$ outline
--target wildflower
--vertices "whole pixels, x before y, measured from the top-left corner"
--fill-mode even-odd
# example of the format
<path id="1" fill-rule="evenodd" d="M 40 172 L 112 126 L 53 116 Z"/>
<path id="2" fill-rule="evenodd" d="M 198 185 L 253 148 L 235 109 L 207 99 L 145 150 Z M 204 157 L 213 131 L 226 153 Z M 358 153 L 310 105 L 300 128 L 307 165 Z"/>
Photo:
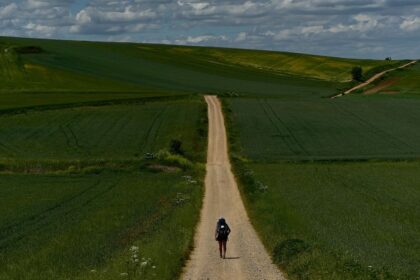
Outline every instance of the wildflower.
<path id="1" fill-rule="evenodd" d="M 153 269 L 156 269 L 156 266 L 152 266 Z"/>
<path id="2" fill-rule="evenodd" d="M 123 277 L 124 277 L 128 276 L 128 273 L 124 272 L 125 273 L 120 273 L 120 276 Z"/>
<path id="3" fill-rule="evenodd" d="M 133 245 L 130 249 L 130 251 L 134 252 L 138 252 L 139 248 L 140 247 L 134 246 Z"/>
<path id="4" fill-rule="evenodd" d="M 141 267 L 143 267 L 147 266 L 148 263 L 149 262 L 145 261 L 141 263 Z"/>
<path id="5" fill-rule="evenodd" d="M 96 273 L 96 271 L 97 270 L 93 269 L 89 272 L 94 273 Z"/>

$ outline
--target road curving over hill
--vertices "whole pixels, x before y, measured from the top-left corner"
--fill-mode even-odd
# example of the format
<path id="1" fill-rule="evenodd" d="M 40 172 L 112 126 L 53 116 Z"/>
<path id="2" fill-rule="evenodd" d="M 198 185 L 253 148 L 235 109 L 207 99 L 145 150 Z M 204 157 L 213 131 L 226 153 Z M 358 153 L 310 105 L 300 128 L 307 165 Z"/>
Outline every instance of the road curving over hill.
<path id="1" fill-rule="evenodd" d="M 282 273 L 272 262 L 268 254 L 252 226 L 249 220 L 234 177 L 232 173 L 228 155 L 228 149 L 225 125 L 220 102 L 216 96 L 206 96 L 205 99 L 208 105 L 209 129 L 209 136 L 207 166 L 207 172 L 205 180 L 205 196 L 200 220 L 195 237 L 195 246 L 190 259 L 185 268 L 182 279 L 189 280 L 210 279 L 285 279 Z M 217 219 L 222 216 L 226 219 L 232 230 L 228 243 L 226 259 L 220 259 L 218 251 L 218 245 L 214 238 Z"/>

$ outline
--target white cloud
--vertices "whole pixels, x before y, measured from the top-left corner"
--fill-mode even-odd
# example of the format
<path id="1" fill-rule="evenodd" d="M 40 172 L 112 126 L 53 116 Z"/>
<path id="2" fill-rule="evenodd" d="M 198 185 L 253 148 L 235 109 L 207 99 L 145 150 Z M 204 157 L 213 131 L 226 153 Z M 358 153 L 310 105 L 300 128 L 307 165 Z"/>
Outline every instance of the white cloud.
<path id="1" fill-rule="evenodd" d="M 16 12 L 18 8 L 18 7 L 15 3 L 11 3 L 3 7 L 0 7 L 0 19 L 7 19 L 13 17 Z"/>
<path id="2" fill-rule="evenodd" d="M 328 31 L 332 33 L 353 32 L 366 32 L 377 29 L 385 26 L 379 22 L 376 16 L 374 16 L 363 14 L 359 14 L 354 16 L 353 15 L 354 24 L 344 24 L 340 23 L 329 28 Z"/>
<path id="3" fill-rule="evenodd" d="M 38 35 L 43 35 L 47 37 L 49 37 L 53 35 L 55 33 L 56 29 L 55 27 L 44 25 L 33 23 L 31 22 L 24 26 L 24 28 L 27 30 L 27 34 Z"/>
<path id="4" fill-rule="evenodd" d="M 155 28 L 156 24 L 150 22 L 157 18 L 157 13 L 150 9 L 140 9 L 131 5 L 121 7 L 121 3 L 115 2 L 107 2 L 104 8 L 100 6 L 96 7 L 90 6 L 79 11 L 75 17 L 75 23 L 70 28 L 70 32 L 75 33 L 85 33 L 87 34 L 102 33 L 131 32 L 137 32 L 149 28 Z"/>
<path id="5" fill-rule="evenodd" d="M 227 37 L 223 35 L 215 36 L 217 35 L 202 35 L 200 36 L 189 36 L 183 39 L 178 39 L 174 41 L 175 44 L 179 44 L 183 45 L 188 44 L 200 44 L 212 41 L 216 41 L 218 42 L 223 41 L 227 41 Z"/>
<path id="6" fill-rule="evenodd" d="M 317 34 L 321 33 L 325 31 L 323 26 L 319 25 L 315 25 L 317 26 L 313 26 L 303 27 L 301 30 L 302 34 L 306 35 L 313 34 Z"/>
<path id="7" fill-rule="evenodd" d="M 420 17 L 413 17 L 415 16 L 404 19 L 403 21 L 400 25 L 400 28 L 405 31 L 410 31 L 408 32 L 419 30 L 420 28 Z"/>
<path id="8" fill-rule="evenodd" d="M 237 42 L 241 42 L 246 40 L 247 38 L 247 33 L 245 32 L 240 32 L 237 36 L 235 40 Z"/>
<path id="9" fill-rule="evenodd" d="M 79 24 L 86 24 L 94 22 L 101 23 L 120 23 L 137 21 L 146 20 L 152 19 L 156 17 L 156 13 L 150 9 L 137 11 L 131 6 L 126 6 L 123 11 L 102 11 L 94 7 L 89 7 L 80 11 L 76 16 L 76 22 Z"/>

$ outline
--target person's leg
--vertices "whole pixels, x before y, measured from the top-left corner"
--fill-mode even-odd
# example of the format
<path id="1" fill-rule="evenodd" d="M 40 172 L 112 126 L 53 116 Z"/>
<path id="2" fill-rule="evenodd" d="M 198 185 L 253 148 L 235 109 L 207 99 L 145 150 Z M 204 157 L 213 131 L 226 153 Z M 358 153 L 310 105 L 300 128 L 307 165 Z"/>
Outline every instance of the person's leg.
<path id="1" fill-rule="evenodd" d="M 227 240 L 224 240 L 223 243 L 223 250 L 224 248 L 223 258 L 227 257 L 226 256 L 226 252 L 227 248 L 226 249 L 227 245 Z"/>
<path id="2" fill-rule="evenodd" d="M 219 242 L 219 246 L 220 258 L 222 258 L 222 243 L 224 242 L 220 241 L 217 241 Z"/>

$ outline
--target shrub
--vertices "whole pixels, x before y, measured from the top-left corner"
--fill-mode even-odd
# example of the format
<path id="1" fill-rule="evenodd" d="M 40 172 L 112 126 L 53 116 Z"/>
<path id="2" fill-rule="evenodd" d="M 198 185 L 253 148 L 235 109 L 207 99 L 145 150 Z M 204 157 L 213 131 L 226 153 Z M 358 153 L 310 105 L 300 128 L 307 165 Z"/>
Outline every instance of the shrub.
<path id="1" fill-rule="evenodd" d="M 183 155 L 184 153 L 182 149 L 182 142 L 180 140 L 176 139 L 172 139 L 170 143 L 170 153 L 174 154 Z"/>
<path id="2" fill-rule="evenodd" d="M 172 164 L 177 166 L 185 170 L 188 169 L 192 168 L 194 166 L 193 163 L 181 155 L 176 154 L 172 154 L 168 151 L 164 149 L 165 150 L 161 150 L 156 154 L 156 158 L 160 161 L 167 164 Z"/>
<path id="3" fill-rule="evenodd" d="M 36 54 L 43 53 L 44 51 L 41 47 L 35 46 L 25 46 L 21 47 L 18 47 L 14 48 L 15 51 L 20 54 Z"/>
<path id="4" fill-rule="evenodd" d="M 353 80 L 358 81 L 362 81 L 363 77 L 363 72 L 361 67 L 359 66 L 355 66 L 357 67 L 353 67 L 351 72 Z"/>

